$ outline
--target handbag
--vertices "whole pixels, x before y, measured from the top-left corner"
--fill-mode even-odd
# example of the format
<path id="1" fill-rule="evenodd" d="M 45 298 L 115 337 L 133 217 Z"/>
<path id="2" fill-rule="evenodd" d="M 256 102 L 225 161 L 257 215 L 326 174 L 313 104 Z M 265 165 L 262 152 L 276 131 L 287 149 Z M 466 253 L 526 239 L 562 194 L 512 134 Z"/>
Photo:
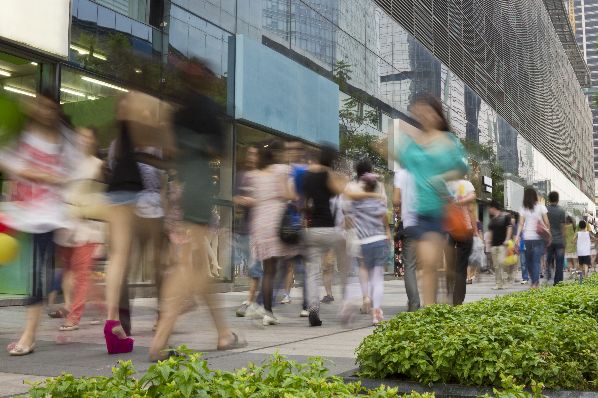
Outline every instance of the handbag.
<path id="1" fill-rule="evenodd" d="M 537 221 L 536 228 L 536 232 L 541 239 L 544 240 L 547 245 L 549 245 L 551 240 L 551 235 L 550 231 L 542 219 L 541 218 Z"/>
<path id="2" fill-rule="evenodd" d="M 485 265 L 485 261 L 486 257 L 484 250 L 484 243 L 479 237 L 475 236 L 473 239 L 473 243 L 471 253 L 469 257 L 469 265 L 478 267 L 479 269 L 483 269 Z"/>
<path id="3" fill-rule="evenodd" d="M 294 203 L 289 202 L 286 206 L 281 221 L 279 229 L 279 236 L 282 242 L 289 244 L 297 244 L 300 242 L 303 228 L 303 220 L 300 211 Z"/>
<path id="4" fill-rule="evenodd" d="M 445 229 L 455 241 L 459 241 L 461 242 L 470 240 L 473 236 L 473 229 L 470 223 L 468 223 L 467 218 L 464 213 L 466 210 L 454 203 L 450 203 L 445 206 L 444 225 Z"/>

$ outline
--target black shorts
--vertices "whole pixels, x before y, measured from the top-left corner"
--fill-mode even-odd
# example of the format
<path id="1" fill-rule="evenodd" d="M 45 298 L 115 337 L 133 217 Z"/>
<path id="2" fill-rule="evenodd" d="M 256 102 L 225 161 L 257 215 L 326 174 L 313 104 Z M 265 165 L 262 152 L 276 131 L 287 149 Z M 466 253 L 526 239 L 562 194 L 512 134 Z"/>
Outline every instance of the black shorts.
<path id="1" fill-rule="evenodd" d="M 591 265 L 591 256 L 578 256 L 578 260 L 580 265 Z"/>

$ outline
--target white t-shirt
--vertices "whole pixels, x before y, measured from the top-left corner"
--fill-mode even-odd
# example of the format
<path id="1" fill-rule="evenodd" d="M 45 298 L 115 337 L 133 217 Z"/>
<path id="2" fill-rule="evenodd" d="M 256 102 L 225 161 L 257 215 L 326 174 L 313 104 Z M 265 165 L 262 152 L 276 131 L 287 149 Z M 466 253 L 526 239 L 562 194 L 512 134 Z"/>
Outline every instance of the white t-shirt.
<path id="1" fill-rule="evenodd" d="M 525 217 L 525 222 L 523 230 L 526 240 L 540 240 L 541 238 L 536 232 L 538 221 L 542 219 L 543 215 L 547 215 L 547 209 L 545 205 L 537 203 L 532 211 L 524 207 L 520 211 L 521 216 Z"/>
<path id="2" fill-rule="evenodd" d="M 590 256 L 592 247 L 591 246 L 591 242 L 590 233 L 587 231 L 578 231 L 577 234 L 577 256 Z"/>
<path id="3" fill-rule="evenodd" d="M 417 223 L 417 215 L 415 211 L 415 201 L 416 197 L 415 186 L 413 178 L 409 172 L 404 169 L 400 169 L 395 175 L 394 182 L 394 186 L 400 190 L 401 196 L 401 220 L 402 218 L 404 228 L 415 226 Z"/>

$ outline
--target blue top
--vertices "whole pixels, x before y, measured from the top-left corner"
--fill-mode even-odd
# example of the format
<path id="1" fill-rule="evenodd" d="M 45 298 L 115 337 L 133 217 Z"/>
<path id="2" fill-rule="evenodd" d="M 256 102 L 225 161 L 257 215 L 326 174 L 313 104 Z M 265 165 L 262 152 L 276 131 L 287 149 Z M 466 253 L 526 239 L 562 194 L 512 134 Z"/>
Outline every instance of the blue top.
<path id="1" fill-rule="evenodd" d="M 307 170 L 307 165 L 295 164 L 292 167 L 292 172 L 291 172 L 296 192 L 299 197 L 303 197 L 304 195 L 303 182 L 303 178 Z"/>
<path id="2" fill-rule="evenodd" d="M 416 195 L 416 211 L 418 215 L 437 217 L 441 217 L 446 202 L 444 197 L 450 195 L 441 181 L 434 181 L 434 177 L 441 175 L 452 170 L 458 170 L 464 173 L 468 172 L 468 160 L 464 149 L 457 137 L 451 133 L 447 133 L 446 136 L 450 143 L 443 139 L 439 139 L 426 146 L 418 145 L 410 136 L 403 134 L 400 139 L 401 143 L 397 150 L 399 162 L 411 173 L 415 181 Z"/>

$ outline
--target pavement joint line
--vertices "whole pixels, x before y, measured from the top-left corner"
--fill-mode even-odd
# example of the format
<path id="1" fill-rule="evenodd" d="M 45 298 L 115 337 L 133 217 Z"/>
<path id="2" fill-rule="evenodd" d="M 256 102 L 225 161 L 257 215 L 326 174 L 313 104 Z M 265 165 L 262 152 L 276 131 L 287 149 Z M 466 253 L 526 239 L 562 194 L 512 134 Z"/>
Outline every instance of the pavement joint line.
<path id="1" fill-rule="evenodd" d="M 211 356 L 206 356 L 202 358 L 207 360 L 211 359 L 215 359 L 232 356 L 239 354 L 249 353 L 260 350 L 272 348 L 279 347 L 291 344 L 303 342 L 332 336 L 344 333 L 347 333 L 359 330 L 367 329 L 373 327 L 371 325 L 359 327 L 325 334 L 296 340 L 267 346 L 259 347 L 241 351 L 232 351 L 221 355 Z"/>

